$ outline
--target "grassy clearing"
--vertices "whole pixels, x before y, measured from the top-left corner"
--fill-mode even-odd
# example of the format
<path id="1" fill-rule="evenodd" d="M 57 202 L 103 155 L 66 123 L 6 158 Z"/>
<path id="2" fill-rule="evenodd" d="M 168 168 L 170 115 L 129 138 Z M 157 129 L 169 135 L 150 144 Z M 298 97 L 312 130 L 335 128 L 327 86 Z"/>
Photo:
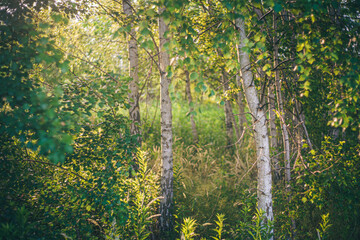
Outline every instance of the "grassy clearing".
<path id="1" fill-rule="evenodd" d="M 232 223 L 233 227 L 253 214 L 256 204 L 256 168 L 255 164 L 256 156 L 253 138 L 248 134 L 243 140 L 240 148 L 235 151 L 225 148 L 226 138 L 223 107 L 213 103 L 202 104 L 202 108 L 196 107 L 195 119 L 199 136 L 199 144 L 195 145 L 192 138 L 188 104 L 184 102 L 175 102 L 173 108 L 174 150 L 175 193 L 177 225 L 180 226 L 183 219 L 190 217 L 196 220 L 199 225 L 197 229 L 201 236 L 213 236 L 213 223 L 218 213 L 225 214 L 226 223 Z M 160 146 L 160 112 L 156 110 L 157 104 L 153 104 L 143 115 L 153 120 L 145 122 L 143 132 L 147 133 L 143 147 L 147 151 L 150 160 L 149 164 L 156 173 L 160 174 L 161 151 Z"/>

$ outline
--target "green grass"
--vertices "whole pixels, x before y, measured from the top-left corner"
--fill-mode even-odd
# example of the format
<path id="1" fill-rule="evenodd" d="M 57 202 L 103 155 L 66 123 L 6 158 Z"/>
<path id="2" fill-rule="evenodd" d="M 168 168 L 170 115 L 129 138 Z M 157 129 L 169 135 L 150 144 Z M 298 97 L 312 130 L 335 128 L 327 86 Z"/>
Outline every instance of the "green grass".
<path id="1" fill-rule="evenodd" d="M 198 145 L 207 148 L 218 149 L 218 153 L 221 155 L 226 154 L 226 143 L 225 118 L 223 106 L 213 102 L 205 102 L 194 106 L 195 110 L 194 117 L 199 137 Z M 172 106 L 173 118 L 173 130 L 174 148 L 179 144 L 183 144 L 187 146 L 194 144 L 191 127 L 189 111 L 189 104 L 185 101 L 178 100 L 173 102 Z M 147 147 L 160 146 L 161 135 L 160 134 L 160 105 L 156 102 L 154 102 L 150 105 L 142 104 L 140 107 L 142 111 L 141 113 L 142 119 L 145 149 Z M 249 131 L 245 138 L 249 138 L 253 134 Z M 234 143 L 236 140 L 234 135 L 234 137 Z"/>
<path id="2" fill-rule="evenodd" d="M 181 227 L 182 219 L 189 217 L 195 218 L 199 225 L 196 231 L 202 236 L 209 237 L 214 235 L 214 226 L 205 223 L 213 223 L 216 218 L 216 214 L 224 214 L 228 222 L 237 223 L 249 217 L 243 212 L 245 205 L 251 209 L 250 215 L 255 211 L 256 195 L 256 168 L 252 168 L 256 157 L 253 138 L 248 133 L 243 141 L 241 149 L 234 151 L 226 148 L 225 116 L 223 106 L 211 102 L 201 103 L 201 107 L 195 105 L 195 120 L 200 142 L 195 145 L 193 141 L 189 112 L 189 105 L 184 101 L 173 101 L 173 122 L 174 144 L 173 150 L 175 181 L 174 191 L 176 204 L 177 225 Z M 142 116 L 148 118 L 143 120 L 144 142 L 142 148 L 148 152 L 150 160 L 150 165 L 154 171 L 160 174 L 161 151 L 160 146 L 160 110 L 155 108 L 160 106 L 155 102 L 147 109 L 142 105 Z"/>

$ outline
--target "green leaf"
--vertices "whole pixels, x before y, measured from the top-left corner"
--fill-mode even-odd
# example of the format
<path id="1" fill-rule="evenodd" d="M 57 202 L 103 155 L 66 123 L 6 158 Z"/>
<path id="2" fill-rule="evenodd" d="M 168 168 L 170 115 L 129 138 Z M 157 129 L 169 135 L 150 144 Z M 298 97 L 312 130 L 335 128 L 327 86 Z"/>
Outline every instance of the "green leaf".
<path id="1" fill-rule="evenodd" d="M 171 70 L 169 71 L 168 72 L 167 77 L 170 78 L 174 75 L 173 74 Z"/>
<path id="2" fill-rule="evenodd" d="M 170 48 L 170 42 L 165 42 L 167 43 L 164 43 L 163 47 L 165 50 L 169 50 Z"/>
<path id="3" fill-rule="evenodd" d="M 315 22 L 315 18 L 314 14 L 311 14 L 311 20 L 313 24 Z"/>
<path id="4" fill-rule="evenodd" d="M 43 29 L 45 29 L 50 27 L 50 24 L 48 23 L 39 23 L 39 27 Z"/>
<path id="5" fill-rule="evenodd" d="M 146 36 L 151 35 L 151 31 L 147 28 L 145 28 L 141 30 L 140 33 L 141 35 Z"/>
<path id="6" fill-rule="evenodd" d="M 304 46 L 304 43 L 300 44 L 298 44 L 296 48 L 296 52 L 297 50 L 298 52 L 302 50 L 303 50 Z"/>
<path id="7" fill-rule="evenodd" d="M 154 9 L 150 9 L 148 10 L 147 10 L 145 14 L 148 16 L 153 17 L 154 17 L 158 14 L 157 13 Z"/>
<path id="8" fill-rule="evenodd" d="M 274 11 L 277 13 L 281 12 L 282 10 L 283 9 L 281 5 L 277 3 L 275 3 L 274 7 Z"/>
<path id="9" fill-rule="evenodd" d="M 208 89 L 207 88 L 205 84 L 202 84 L 202 89 L 204 92 Z"/>
<path id="10" fill-rule="evenodd" d="M 198 73 L 196 72 L 192 72 L 190 75 L 190 80 L 193 80 L 198 79 Z"/>
<path id="11" fill-rule="evenodd" d="M 53 20 L 54 21 L 57 23 L 61 22 L 63 19 L 63 17 L 59 14 L 52 14 L 51 17 Z"/>
<path id="12" fill-rule="evenodd" d="M 210 97 L 211 97 L 215 95 L 215 94 L 214 90 L 211 90 L 209 95 L 207 96 Z"/>
<path id="13" fill-rule="evenodd" d="M 60 68 L 62 73 L 65 73 L 69 71 L 69 63 L 71 63 L 67 60 L 65 61 L 64 62 L 60 64 Z"/>
<path id="14" fill-rule="evenodd" d="M 261 69 L 265 72 L 270 69 L 271 69 L 271 65 L 269 64 L 268 64 L 264 65 L 265 66 Z"/>
<path id="15" fill-rule="evenodd" d="M 152 40 L 148 40 L 147 43 L 147 47 L 151 49 L 152 50 L 154 50 L 155 46 Z"/>

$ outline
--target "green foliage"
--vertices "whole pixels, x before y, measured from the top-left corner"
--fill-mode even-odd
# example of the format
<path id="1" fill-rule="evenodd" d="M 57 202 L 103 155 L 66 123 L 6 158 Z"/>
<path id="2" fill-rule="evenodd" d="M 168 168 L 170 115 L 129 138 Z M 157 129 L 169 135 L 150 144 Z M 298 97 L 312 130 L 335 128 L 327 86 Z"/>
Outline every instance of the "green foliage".
<path id="1" fill-rule="evenodd" d="M 331 239 L 338 239 L 342 238 L 349 239 L 353 238 L 359 233 L 359 229 L 356 223 L 359 219 L 359 182 L 358 178 L 359 174 L 359 145 L 352 146 L 348 143 L 334 141 L 327 137 L 322 144 L 322 148 L 318 151 L 314 151 L 307 156 L 305 164 L 299 165 L 296 169 L 296 180 L 293 187 L 297 194 L 294 196 L 290 205 L 293 210 L 293 215 L 298 223 L 299 228 L 296 234 L 301 237 L 317 236 L 317 227 L 320 226 L 319 233 L 324 234 Z"/>
<path id="2" fill-rule="evenodd" d="M 211 237 L 215 240 L 221 240 L 223 239 L 222 236 L 224 230 L 224 226 L 225 216 L 224 214 L 218 214 L 216 215 L 217 219 L 215 222 L 217 226 L 214 230 L 215 231 L 217 236 L 213 237 Z"/>
<path id="3" fill-rule="evenodd" d="M 42 86 L 42 81 L 31 73 L 36 66 L 45 62 L 49 64 L 60 63 L 63 57 L 62 53 L 53 47 L 47 37 L 43 37 L 44 31 L 41 27 L 37 29 L 36 26 L 30 18 L 30 11 L 24 9 L 22 4 L 14 6 L 9 3 L 3 7 L 2 14 L 6 20 L 1 25 L 1 32 L 0 34 L 2 45 L 0 49 L 0 79 L 1 77 L 0 86 L 0 134 L 5 134 L 17 137 L 25 144 L 33 150 L 39 150 L 41 154 L 48 157 L 51 161 L 55 162 L 64 161 L 64 155 L 72 151 L 71 142 L 71 138 L 67 132 L 69 129 L 69 117 L 64 115 L 58 115 L 61 108 L 59 100 L 62 90 L 60 86 L 55 93 L 49 95 Z M 9 12 L 3 13 L 8 8 L 18 13 L 13 15 Z M 39 7 L 43 4 L 39 2 Z"/>
<path id="4" fill-rule="evenodd" d="M 159 216 L 155 214 L 157 205 L 159 200 L 158 196 L 159 192 L 157 180 L 156 176 L 147 168 L 147 162 L 142 152 L 139 152 L 137 157 L 139 169 L 134 178 L 127 179 L 126 184 L 129 189 L 128 194 L 128 219 L 125 224 L 115 224 L 116 234 L 107 234 L 107 239 L 115 239 L 116 237 L 119 239 L 136 239 L 141 240 L 148 239 L 149 235 L 152 233 L 150 227 L 155 224 L 154 220 Z M 116 222 L 116 214 L 113 221 Z"/>
<path id="5" fill-rule="evenodd" d="M 1 211 L 0 220 L 3 239 L 61 239 L 61 235 L 75 238 L 98 239 L 105 235 L 110 236 L 112 223 L 116 220 L 115 234 L 123 239 L 135 235 L 137 239 L 146 239 L 150 232 L 150 226 L 154 224 L 158 191 L 157 178 L 148 168 L 143 153 L 138 153 L 139 170 L 133 178 L 129 178 L 129 172 L 132 154 L 127 157 L 126 152 L 121 150 L 119 146 L 112 142 L 105 142 L 107 137 L 103 136 L 98 146 L 95 136 L 88 139 L 91 148 L 86 151 L 87 147 L 85 141 L 80 142 L 83 146 L 81 152 L 75 148 L 74 155 L 68 156 L 64 165 L 60 166 L 52 165 L 35 153 L 31 153 L 14 143 L 4 146 L 2 150 L 7 158 L 2 160 L 4 164 L 1 173 L 1 177 L 8 180 L 1 183 L 1 191 L 5 196 L 1 202 Z M 97 154 L 92 156 L 92 148 L 104 152 L 103 156 Z M 115 150 L 111 153 L 105 150 L 113 147 Z M 128 146 L 122 145 L 125 150 Z"/>
<path id="6" fill-rule="evenodd" d="M 195 233 L 196 227 L 197 224 L 195 219 L 189 218 L 185 218 L 181 226 L 181 239 L 184 240 L 193 240 L 196 235 Z"/>
<path id="7" fill-rule="evenodd" d="M 173 103 L 175 215 L 178 229 L 186 240 L 201 237 L 217 239 L 270 239 L 273 231 L 276 239 L 354 239 L 360 235 L 359 156 L 359 49 L 358 38 L 359 32 L 358 7 L 355 1 L 300 0 L 296 1 L 251 1 L 221 1 L 134 1 L 132 17 L 124 16 L 118 1 L 98 1 L 91 6 L 72 3 L 53 4 L 48 8 L 49 1 L 5 1 L 0 9 L 0 162 L 0 193 L 0 239 L 148 239 L 156 232 L 157 204 L 159 199 L 158 180 L 160 173 L 160 124 L 157 100 L 159 74 L 156 61 L 158 48 L 157 29 L 158 7 L 163 5 L 167 8 L 161 15 L 170 26 L 166 35 L 172 40 L 164 47 L 174 61 L 167 75 L 173 79 L 170 93 Z M 274 82 L 274 43 L 279 45 L 279 70 L 281 77 L 285 111 L 285 116 L 303 114 L 313 147 L 312 151 L 306 144 L 293 156 L 291 192 L 284 191 L 282 178 L 273 189 L 275 222 L 264 222 L 263 213 L 256 209 L 256 163 L 255 144 L 251 134 L 247 131 L 238 148 L 232 152 L 225 148 L 226 140 L 223 105 L 225 99 L 233 101 L 238 90 L 234 80 L 239 68 L 236 58 L 237 30 L 233 25 L 235 18 L 246 19 L 249 34 L 244 51 L 251 53 L 252 66 L 256 71 L 254 82 L 262 93 Z M 137 136 L 131 136 L 129 129 L 130 123 L 125 114 L 128 110 L 127 43 L 130 29 L 136 29 L 135 37 L 139 50 L 139 70 L 141 95 L 142 125 L 144 142 L 141 148 L 148 153 L 150 171 L 147 165 L 144 152 L 137 151 Z M 193 94 L 192 112 L 183 95 L 184 82 L 182 74 L 185 70 L 189 71 Z M 301 121 L 288 118 L 286 123 L 296 146 L 297 136 L 302 134 L 296 126 Z M 195 117 L 200 141 L 194 145 L 191 131 L 190 116 Z M 231 89 L 220 98 L 221 76 L 226 74 Z M 277 29 L 270 29 L 272 17 L 277 20 Z M 249 9 L 255 9 L 265 15 L 261 17 Z M 140 165 L 137 173 L 133 168 L 134 163 Z M 207 227 L 215 221 L 216 227 Z M 63 12 L 58 10 L 72 5 Z M 276 35 L 279 42 L 272 41 Z"/>
<path id="8" fill-rule="evenodd" d="M 250 216 L 247 208 L 250 206 L 245 206 L 242 212 L 244 215 L 244 221 L 242 221 L 235 227 L 237 228 L 232 229 L 232 235 L 233 239 L 252 239 L 256 240 L 265 239 L 272 239 L 273 237 L 274 223 L 271 221 L 267 221 L 264 216 L 264 212 L 256 208 L 255 214 Z"/>
<path id="9" fill-rule="evenodd" d="M 320 223 L 320 231 L 319 229 L 315 229 L 317 230 L 318 238 L 319 240 L 323 239 L 327 239 L 328 231 L 328 230 L 331 226 L 329 219 L 329 213 L 321 216 L 322 218 L 322 223 Z"/>
<path id="10" fill-rule="evenodd" d="M 9 239 L 7 240 L 16 239 L 29 239 L 34 228 L 35 223 L 30 223 L 29 225 L 29 213 L 24 206 L 17 208 L 14 213 L 10 213 L 10 216 L 14 218 L 9 221 L 11 222 L 2 223 L 0 227 L 0 239 Z M 10 202 L 10 204 L 14 205 L 14 202 Z"/>
<path id="11" fill-rule="evenodd" d="M 268 239 L 272 239 L 273 237 L 273 224 L 271 221 L 267 221 L 264 216 L 265 216 L 263 211 L 257 209 L 257 211 L 253 220 L 253 225 L 248 225 L 248 232 L 252 237 L 255 240 Z"/>

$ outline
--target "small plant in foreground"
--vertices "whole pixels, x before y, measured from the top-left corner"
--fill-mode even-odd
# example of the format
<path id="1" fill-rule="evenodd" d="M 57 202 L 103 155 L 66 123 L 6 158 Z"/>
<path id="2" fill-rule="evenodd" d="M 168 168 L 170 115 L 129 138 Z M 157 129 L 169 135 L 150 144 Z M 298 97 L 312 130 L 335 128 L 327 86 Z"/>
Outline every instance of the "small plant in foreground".
<path id="1" fill-rule="evenodd" d="M 183 223 L 181 227 L 181 240 L 193 240 L 196 235 L 195 233 L 196 227 L 197 224 L 195 219 L 189 218 L 185 218 Z"/>

